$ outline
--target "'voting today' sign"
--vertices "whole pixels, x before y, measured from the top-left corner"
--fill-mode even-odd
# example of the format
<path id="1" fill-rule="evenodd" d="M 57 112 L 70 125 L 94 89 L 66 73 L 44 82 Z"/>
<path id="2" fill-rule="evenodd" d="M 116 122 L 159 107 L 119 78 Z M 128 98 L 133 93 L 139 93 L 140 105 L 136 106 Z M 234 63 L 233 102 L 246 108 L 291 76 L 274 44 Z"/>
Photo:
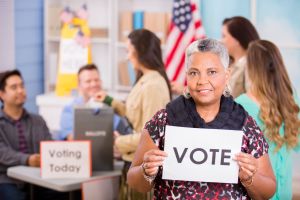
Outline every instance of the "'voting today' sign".
<path id="1" fill-rule="evenodd" d="M 230 130 L 212 129 L 190 128 L 170 126 L 166 126 L 164 151 L 168 153 L 168 156 L 165 160 L 163 166 L 163 179 L 205 182 L 234 183 L 238 183 L 238 164 L 233 159 L 234 155 L 241 151 L 243 132 L 241 131 Z"/>
<path id="2" fill-rule="evenodd" d="M 91 141 L 46 141 L 40 143 L 41 155 L 41 177 L 44 178 L 87 178 L 91 176 Z"/>

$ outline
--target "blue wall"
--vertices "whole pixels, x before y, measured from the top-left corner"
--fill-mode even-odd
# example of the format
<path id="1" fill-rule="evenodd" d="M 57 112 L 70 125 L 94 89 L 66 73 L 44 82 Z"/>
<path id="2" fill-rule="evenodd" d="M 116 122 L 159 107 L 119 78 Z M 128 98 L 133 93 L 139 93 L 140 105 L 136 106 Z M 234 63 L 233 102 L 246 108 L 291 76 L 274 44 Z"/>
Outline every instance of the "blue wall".
<path id="1" fill-rule="evenodd" d="M 15 0 L 15 60 L 16 68 L 20 70 L 22 74 L 25 81 L 25 85 L 27 90 L 27 101 L 25 107 L 31 112 L 38 112 L 35 99 L 37 95 L 43 93 L 44 74 L 43 73 L 43 6 L 43 0 Z"/>
<path id="2" fill-rule="evenodd" d="M 221 33 L 222 23 L 224 19 L 230 17 L 240 15 L 238 16 L 243 16 L 249 19 L 250 19 L 250 4 L 250 0 L 200 0 L 200 5 L 201 9 L 200 10 L 203 23 L 206 33 L 207 36 L 211 38 L 220 39 L 221 37 Z"/>

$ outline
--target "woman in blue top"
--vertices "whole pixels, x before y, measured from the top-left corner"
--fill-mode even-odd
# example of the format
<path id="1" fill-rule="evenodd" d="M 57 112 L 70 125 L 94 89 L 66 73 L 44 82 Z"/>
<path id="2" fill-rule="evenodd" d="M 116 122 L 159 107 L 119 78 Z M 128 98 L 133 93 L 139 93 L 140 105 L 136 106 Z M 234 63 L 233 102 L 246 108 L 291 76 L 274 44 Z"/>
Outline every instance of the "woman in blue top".
<path id="1" fill-rule="evenodd" d="M 300 150 L 300 140 L 299 129 L 300 125 L 299 114 L 299 101 L 294 92 L 279 50 L 273 43 L 263 40 L 258 40 L 251 43 L 248 49 L 247 61 L 248 65 L 248 74 L 250 82 L 250 87 L 248 92 L 238 97 L 235 101 L 242 105 L 255 120 L 264 132 L 269 144 L 269 154 L 274 172 L 276 177 L 277 189 L 272 199 L 282 199 L 287 200 L 292 198 L 292 150 Z"/>

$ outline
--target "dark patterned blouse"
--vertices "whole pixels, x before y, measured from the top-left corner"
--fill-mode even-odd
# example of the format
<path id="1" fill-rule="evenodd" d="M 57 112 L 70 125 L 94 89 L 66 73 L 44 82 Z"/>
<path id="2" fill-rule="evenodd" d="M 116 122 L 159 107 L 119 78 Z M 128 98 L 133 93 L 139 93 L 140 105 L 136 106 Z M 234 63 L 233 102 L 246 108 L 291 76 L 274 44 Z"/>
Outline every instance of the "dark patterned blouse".
<path id="1" fill-rule="evenodd" d="M 162 199 L 166 200 L 177 199 L 183 200 L 196 199 L 220 199 L 224 200 L 231 199 L 250 199 L 245 189 L 239 181 L 238 184 L 219 183 L 199 182 L 184 181 L 164 180 L 162 178 L 162 169 L 160 168 L 157 176 L 154 183 L 154 199 Z M 263 136 L 261 131 L 256 124 L 256 122 L 248 115 L 247 115 L 242 129 L 244 133 L 243 140 L 243 144 L 240 151 L 252 154 L 256 158 L 260 157 L 268 151 L 268 145 Z M 145 128 L 149 133 L 154 142 L 159 148 L 160 150 L 164 150 L 165 126 L 169 124 L 167 120 L 167 113 L 165 109 L 163 109 L 155 114 L 153 118 L 148 122 L 146 123 Z"/>

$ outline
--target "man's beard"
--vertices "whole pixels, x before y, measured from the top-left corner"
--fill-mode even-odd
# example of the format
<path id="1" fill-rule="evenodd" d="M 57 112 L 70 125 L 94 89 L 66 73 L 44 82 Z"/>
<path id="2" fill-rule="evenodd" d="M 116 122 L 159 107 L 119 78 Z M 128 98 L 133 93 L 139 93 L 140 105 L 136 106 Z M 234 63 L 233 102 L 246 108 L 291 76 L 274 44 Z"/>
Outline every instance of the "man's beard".
<path id="1" fill-rule="evenodd" d="M 25 103 L 25 101 L 23 102 L 17 103 L 14 105 L 18 108 L 23 108 Z"/>

